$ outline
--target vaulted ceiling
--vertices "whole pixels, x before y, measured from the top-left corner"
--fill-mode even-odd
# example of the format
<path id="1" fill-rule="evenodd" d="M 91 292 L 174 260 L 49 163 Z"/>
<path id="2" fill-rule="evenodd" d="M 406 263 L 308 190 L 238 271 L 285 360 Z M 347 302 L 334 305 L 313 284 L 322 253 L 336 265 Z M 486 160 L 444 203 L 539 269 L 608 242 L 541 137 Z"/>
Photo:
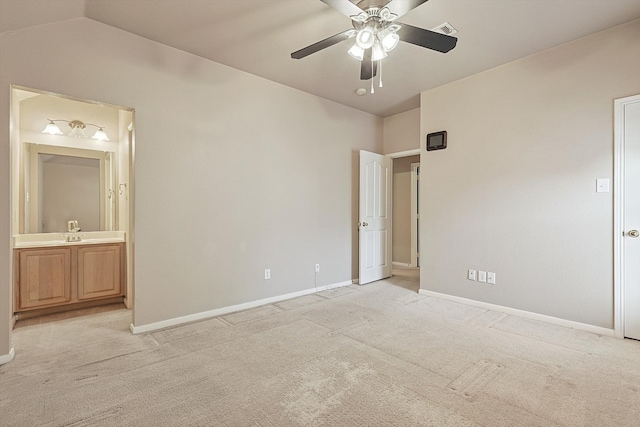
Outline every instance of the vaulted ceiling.
<path id="1" fill-rule="evenodd" d="M 382 72 L 384 87 L 379 88 L 377 77 L 375 94 L 355 95 L 358 88 L 370 89 L 371 81 L 360 81 L 360 64 L 346 53 L 354 42 L 344 41 L 300 60 L 291 59 L 292 52 L 352 27 L 350 19 L 318 0 L 0 0 L 0 32 L 67 19 L 85 17 L 306 92 L 383 117 L 418 107 L 420 92 L 472 75 L 635 19 L 640 18 L 640 0 L 430 0 L 407 13 L 401 20 L 409 25 L 432 29 L 448 21 L 457 31 L 458 43 L 455 49 L 444 54 L 402 42 L 383 62 Z M 351 0 L 361 6 L 377 3 L 385 4 L 387 0 Z"/>

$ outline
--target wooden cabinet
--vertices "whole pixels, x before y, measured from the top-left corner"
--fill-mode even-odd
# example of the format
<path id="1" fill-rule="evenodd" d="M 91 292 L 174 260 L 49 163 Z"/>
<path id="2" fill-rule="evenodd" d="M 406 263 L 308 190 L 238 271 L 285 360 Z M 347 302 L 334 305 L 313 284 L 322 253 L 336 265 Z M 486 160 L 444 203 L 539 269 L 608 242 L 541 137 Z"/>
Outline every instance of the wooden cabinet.
<path id="1" fill-rule="evenodd" d="M 20 308 L 24 309 L 71 302 L 71 248 L 55 248 L 50 249 L 23 250 L 19 252 L 18 261 L 19 267 L 17 271 L 19 283 L 19 293 Z"/>
<path id="2" fill-rule="evenodd" d="M 14 257 L 15 263 L 15 312 L 74 304 L 124 295 L 125 268 L 124 243 L 110 243 L 108 244 L 61 246 L 60 247 L 15 249 Z"/>
<path id="3" fill-rule="evenodd" d="M 79 247 L 77 256 L 78 266 L 78 300 L 82 300 L 119 295 L 122 291 L 121 247 L 117 245 L 91 246 Z"/>

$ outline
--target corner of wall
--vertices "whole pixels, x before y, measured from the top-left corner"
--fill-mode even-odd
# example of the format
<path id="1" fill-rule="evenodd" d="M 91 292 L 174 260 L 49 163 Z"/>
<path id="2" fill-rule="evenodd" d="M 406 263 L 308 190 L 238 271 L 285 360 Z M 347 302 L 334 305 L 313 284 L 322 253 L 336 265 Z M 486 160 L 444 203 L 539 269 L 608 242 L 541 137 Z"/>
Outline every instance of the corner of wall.
<path id="1" fill-rule="evenodd" d="M 386 154 L 411 150 L 420 148 L 420 108 L 411 110 L 388 117 L 383 119 L 383 153 Z"/>

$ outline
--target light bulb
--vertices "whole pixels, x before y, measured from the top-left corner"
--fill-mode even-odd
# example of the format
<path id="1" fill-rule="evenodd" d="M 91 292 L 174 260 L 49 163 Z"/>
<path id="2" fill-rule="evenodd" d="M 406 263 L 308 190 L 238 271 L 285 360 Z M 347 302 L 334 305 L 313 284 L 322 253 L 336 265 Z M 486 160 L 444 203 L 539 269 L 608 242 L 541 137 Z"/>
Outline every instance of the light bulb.
<path id="1" fill-rule="evenodd" d="M 69 136 L 75 137 L 78 138 L 86 138 L 87 136 L 84 131 L 80 126 L 74 126 L 69 134 Z"/>
<path id="2" fill-rule="evenodd" d="M 375 39 L 375 33 L 372 27 L 367 26 L 359 31 L 356 37 L 356 43 L 363 49 L 367 49 L 372 47 L 374 43 Z"/>
<path id="3" fill-rule="evenodd" d="M 42 133 L 46 133 L 52 135 L 61 135 L 63 134 L 57 125 L 51 120 L 48 123 Z"/>
<path id="4" fill-rule="evenodd" d="M 399 37 L 394 31 L 385 30 L 379 34 L 379 38 L 381 43 L 383 47 L 386 52 L 390 52 L 392 50 L 398 45 L 399 41 Z"/>
<path id="5" fill-rule="evenodd" d="M 109 141 L 109 139 L 105 132 L 104 132 L 103 128 L 99 128 L 99 130 L 97 130 L 91 138 L 96 140 L 103 141 Z"/>
<path id="6" fill-rule="evenodd" d="M 364 51 L 356 42 L 348 52 L 350 56 L 359 61 L 363 60 Z"/>
<path id="7" fill-rule="evenodd" d="M 372 58 L 371 56 L 372 61 L 378 61 L 388 56 L 387 54 L 380 43 L 381 42 L 377 42 L 373 45 L 372 50 Z"/>

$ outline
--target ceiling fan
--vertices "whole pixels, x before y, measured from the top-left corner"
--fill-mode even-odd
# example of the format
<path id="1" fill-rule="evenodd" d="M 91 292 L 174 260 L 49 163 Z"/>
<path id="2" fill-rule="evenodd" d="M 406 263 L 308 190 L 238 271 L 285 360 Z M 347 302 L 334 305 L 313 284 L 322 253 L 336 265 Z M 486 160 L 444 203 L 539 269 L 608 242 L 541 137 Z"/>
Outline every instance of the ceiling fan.
<path id="1" fill-rule="evenodd" d="M 351 56 L 361 61 L 360 80 L 370 80 L 377 74 L 378 62 L 382 59 L 402 41 L 444 53 L 448 52 L 456 46 L 457 38 L 399 22 L 395 20 L 429 0 L 352 0 L 320 0 L 352 20 L 353 28 L 349 29 L 301 49 L 291 54 L 292 59 L 300 59 L 345 40 L 355 37 L 355 45 L 348 51 Z M 364 9 L 354 3 L 363 4 Z"/>

